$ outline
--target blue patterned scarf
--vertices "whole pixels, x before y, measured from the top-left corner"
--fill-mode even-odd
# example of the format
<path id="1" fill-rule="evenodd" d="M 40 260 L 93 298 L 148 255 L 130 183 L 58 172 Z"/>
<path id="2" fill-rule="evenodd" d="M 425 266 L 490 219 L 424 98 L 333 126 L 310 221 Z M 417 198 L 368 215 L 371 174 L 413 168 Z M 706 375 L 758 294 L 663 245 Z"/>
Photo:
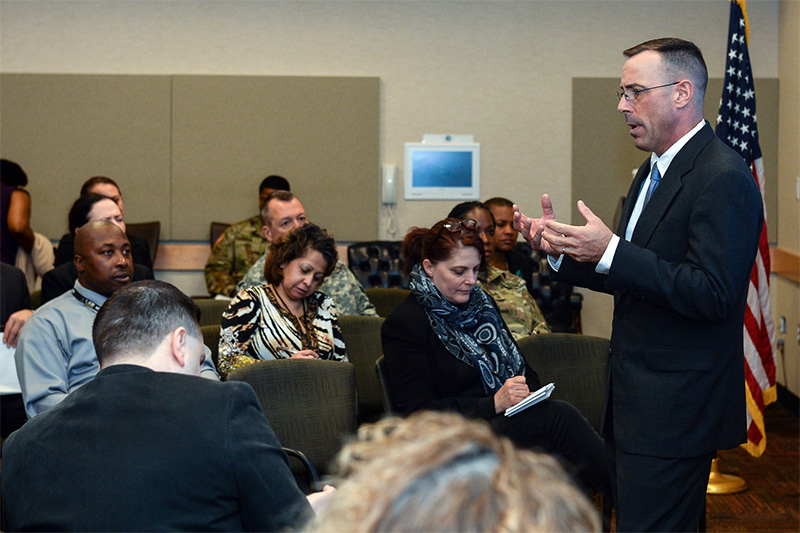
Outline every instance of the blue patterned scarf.
<path id="1" fill-rule="evenodd" d="M 472 291 L 468 302 L 460 306 L 455 305 L 445 299 L 422 268 L 420 263 L 413 267 L 410 276 L 410 288 L 419 304 L 425 309 L 432 328 L 448 351 L 456 357 L 479 371 L 485 391 L 489 394 L 497 392 L 508 379 L 525 373 L 525 363 L 518 348 L 512 339 L 499 314 L 488 295 L 476 285 Z"/>

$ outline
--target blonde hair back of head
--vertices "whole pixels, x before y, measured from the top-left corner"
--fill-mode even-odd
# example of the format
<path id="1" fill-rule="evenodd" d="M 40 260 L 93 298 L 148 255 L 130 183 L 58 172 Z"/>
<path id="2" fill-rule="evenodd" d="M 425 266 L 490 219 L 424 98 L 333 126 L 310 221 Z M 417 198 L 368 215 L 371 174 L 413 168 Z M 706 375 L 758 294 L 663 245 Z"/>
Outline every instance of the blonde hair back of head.
<path id="1" fill-rule="evenodd" d="M 310 528 L 318 532 L 435 531 L 479 532 L 600 531 L 600 524 L 597 512 L 585 496 L 569 480 L 561 466 L 550 456 L 516 448 L 508 439 L 496 436 L 485 421 L 468 421 L 460 415 L 434 412 L 418 412 L 405 419 L 393 417 L 360 428 L 356 439 L 344 447 L 338 458 L 338 473 L 342 480 L 334 500 Z"/>

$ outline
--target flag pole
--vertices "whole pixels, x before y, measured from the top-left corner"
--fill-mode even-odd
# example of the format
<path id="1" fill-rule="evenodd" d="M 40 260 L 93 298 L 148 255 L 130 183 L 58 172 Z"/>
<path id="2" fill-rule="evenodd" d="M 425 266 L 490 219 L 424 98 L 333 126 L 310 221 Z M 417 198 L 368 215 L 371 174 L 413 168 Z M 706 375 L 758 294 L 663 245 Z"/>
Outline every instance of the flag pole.
<path id="1" fill-rule="evenodd" d="M 775 400 L 774 326 L 771 318 L 769 300 L 769 255 L 765 223 L 763 227 L 752 273 L 744 324 L 745 393 L 747 408 L 747 443 L 742 445 L 752 456 L 759 457 L 766 447 L 766 434 L 764 426 L 764 406 Z M 730 11 L 725 80 L 717 120 L 716 134 L 743 157 L 750 168 L 763 197 L 764 193 L 763 161 L 757 134 L 755 96 L 753 77 L 748 50 L 749 26 L 745 0 L 730 0 Z M 748 484 L 742 478 L 721 472 L 718 453 L 714 454 L 706 494 L 732 494 L 746 490 Z"/>
<path id="2" fill-rule="evenodd" d="M 722 473 L 719 466 L 719 458 L 717 453 L 712 460 L 711 469 L 706 494 L 732 494 L 742 492 L 747 489 L 747 482 L 742 478 L 734 475 Z"/>

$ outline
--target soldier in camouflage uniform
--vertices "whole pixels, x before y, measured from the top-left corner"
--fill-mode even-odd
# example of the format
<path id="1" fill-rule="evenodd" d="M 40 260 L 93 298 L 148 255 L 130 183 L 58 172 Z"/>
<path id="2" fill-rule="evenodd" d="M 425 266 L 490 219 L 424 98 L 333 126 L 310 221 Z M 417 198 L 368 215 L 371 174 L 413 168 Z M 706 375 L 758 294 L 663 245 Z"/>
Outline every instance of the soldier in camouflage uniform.
<path id="1" fill-rule="evenodd" d="M 208 290 L 211 295 L 235 296 L 236 292 L 236 285 L 242 279 L 249 269 L 268 249 L 269 243 L 263 236 L 261 229 L 263 225 L 260 216 L 256 216 L 250 219 L 234 224 L 226 229 L 219 241 L 214 246 L 205 267 L 205 276 Z"/>
<path id="2" fill-rule="evenodd" d="M 486 270 L 479 273 L 478 279 L 482 289 L 494 299 L 506 324 L 515 340 L 531 335 L 552 332 L 541 311 L 526 288 L 526 282 L 521 278 L 511 273 L 492 266 L 487 263 Z"/>
<path id="3" fill-rule="evenodd" d="M 355 315 L 378 316 L 374 306 L 369 300 L 360 284 L 344 262 L 338 260 L 333 272 L 326 278 L 318 290 L 329 297 L 335 302 L 338 315 Z M 262 218 L 264 222 L 264 234 L 267 240 L 271 241 L 307 222 L 303 206 L 295 196 L 285 191 L 281 191 L 268 197 L 262 208 Z M 264 270 L 266 259 L 265 252 L 251 267 L 238 286 L 239 291 L 265 283 Z"/>
<path id="4" fill-rule="evenodd" d="M 220 239 L 214 244 L 205 269 L 205 275 L 208 291 L 212 296 L 220 295 L 233 297 L 237 291 L 236 287 L 250 268 L 268 249 L 269 241 L 263 236 L 262 229 L 263 225 L 261 215 L 237 223 L 227 228 Z M 264 179 L 259 186 L 259 203 L 260 209 L 268 195 L 277 190 L 290 190 L 289 182 L 283 177 L 272 175 Z"/>

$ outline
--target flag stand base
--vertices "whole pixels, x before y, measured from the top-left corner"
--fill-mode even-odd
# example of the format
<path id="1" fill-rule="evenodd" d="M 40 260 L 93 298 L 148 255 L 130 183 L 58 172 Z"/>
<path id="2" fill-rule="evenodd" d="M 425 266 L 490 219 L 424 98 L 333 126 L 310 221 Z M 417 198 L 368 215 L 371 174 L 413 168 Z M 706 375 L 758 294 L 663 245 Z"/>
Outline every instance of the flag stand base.
<path id="1" fill-rule="evenodd" d="M 718 457 L 714 457 L 712 461 L 708 485 L 707 486 L 707 494 L 732 494 L 741 492 L 747 489 L 747 482 L 740 477 L 720 472 Z"/>

